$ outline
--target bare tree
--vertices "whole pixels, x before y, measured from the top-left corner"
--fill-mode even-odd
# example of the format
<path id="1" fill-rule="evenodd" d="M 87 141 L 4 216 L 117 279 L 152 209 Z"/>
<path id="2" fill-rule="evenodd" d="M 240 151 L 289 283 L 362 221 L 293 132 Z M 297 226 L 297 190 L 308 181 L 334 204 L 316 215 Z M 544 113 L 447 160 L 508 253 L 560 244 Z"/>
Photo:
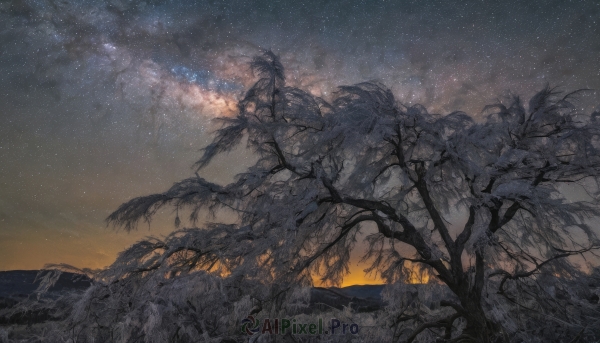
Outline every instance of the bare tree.
<path id="1" fill-rule="evenodd" d="M 531 98 L 527 109 L 518 96 L 484 108 L 485 119 L 478 121 L 460 111 L 444 115 L 429 114 L 422 105 L 406 106 L 397 101 L 390 90 L 378 83 L 368 82 L 341 87 L 330 102 L 285 84 L 284 68 L 275 54 L 267 52 L 253 60 L 252 67 L 258 80 L 239 103 L 239 114 L 233 118 L 220 118 L 223 125 L 196 165 L 198 173 L 218 154 L 230 151 L 248 137 L 247 147 L 259 157 L 257 162 L 228 185 L 217 185 L 197 176 L 176 183 L 166 192 L 134 199 L 122 205 L 107 218 L 109 223 L 133 231 L 140 220 L 149 220 L 162 206 L 171 205 L 179 212 L 188 208 L 195 223 L 201 210 L 218 211 L 223 208 L 237 213 L 236 225 L 216 225 L 208 230 L 180 231 L 177 245 L 156 244 L 139 246 L 133 257 L 122 254 L 120 258 L 128 273 L 141 273 L 161 268 L 167 263 L 173 276 L 192 270 L 219 270 L 230 278 L 260 278 L 261 282 L 277 284 L 310 284 L 312 275 L 319 275 L 325 281 L 338 284 L 349 270 L 349 259 L 359 231 L 371 224 L 375 231 L 366 239 L 369 247 L 364 258 L 373 264 L 366 272 L 376 272 L 390 282 L 404 279 L 408 262 L 428 270 L 450 292 L 440 303 L 446 315 L 427 322 L 414 322 L 416 318 L 399 316 L 395 322 L 413 320 L 413 332 L 395 338 L 411 342 L 427 329 L 439 330 L 442 339 L 483 342 L 508 340 L 507 331 L 485 304 L 484 293 L 501 298 L 526 312 L 535 308 L 536 298 L 517 296 L 517 288 L 535 284 L 541 275 L 567 279 L 580 272 L 569 257 L 593 252 L 600 244 L 589 220 L 598 215 L 597 179 L 600 174 L 600 138 L 598 112 L 588 116 L 577 112 L 572 102 L 578 92 L 563 95 L 548 86 Z M 564 184 L 582 185 L 588 199 L 576 202 L 566 199 L 561 191 Z M 451 214 L 462 213 L 467 221 L 460 227 L 445 219 Z M 466 323 L 459 328 L 456 320 Z"/>

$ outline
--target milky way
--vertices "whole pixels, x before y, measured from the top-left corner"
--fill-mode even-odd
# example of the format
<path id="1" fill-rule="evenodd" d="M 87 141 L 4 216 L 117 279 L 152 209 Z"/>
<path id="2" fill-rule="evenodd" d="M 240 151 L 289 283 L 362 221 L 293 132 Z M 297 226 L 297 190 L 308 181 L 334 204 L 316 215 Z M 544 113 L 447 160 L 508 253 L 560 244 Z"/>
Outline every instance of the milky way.
<path id="1" fill-rule="evenodd" d="M 173 227 L 160 218 L 150 228 L 133 234 L 118 233 L 106 228 L 103 219 L 121 203 L 133 197 L 160 191 L 192 173 L 191 166 L 209 139 L 215 117 L 235 114 L 237 100 L 254 80 L 247 63 L 263 49 L 271 49 L 281 56 L 287 71 L 287 84 L 302 87 L 326 99 L 332 96 L 336 86 L 377 79 L 390 87 L 401 103 L 422 103 L 431 111 L 445 113 L 461 109 L 477 117 L 483 106 L 510 92 L 528 96 L 548 83 L 569 91 L 578 88 L 600 89 L 600 4 L 596 1 L 253 1 L 126 1 L 105 1 L 0 1 L 0 240 L 0 269 L 34 269 L 50 262 L 66 262 L 81 267 L 102 267 L 112 262 L 119 251 L 143 235 L 168 233 Z M 255 158 L 241 149 L 213 163 L 202 176 L 218 182 L 227 182 Z M 600 104 L 599 95 L 593 90 L 580 100 L 582 108 Z"/>

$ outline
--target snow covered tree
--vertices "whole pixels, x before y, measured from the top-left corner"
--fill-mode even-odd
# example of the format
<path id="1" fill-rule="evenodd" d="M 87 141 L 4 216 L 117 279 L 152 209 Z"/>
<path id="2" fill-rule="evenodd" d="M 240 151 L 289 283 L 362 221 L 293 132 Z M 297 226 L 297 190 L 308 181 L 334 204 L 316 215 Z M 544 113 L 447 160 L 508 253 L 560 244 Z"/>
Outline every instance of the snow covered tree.
<path id="1" fill-rule="evenodd" d="M 505 320 L 512 310 L 532 316 L 552 305 L 533 294 L 544 278 L 570 280 L 583 274 L 570 256 L 590 254 L 600 245 L 590 220 L 599 214 L 597 180 L 600 175 L 600 114 L 585 115 L 578 112 L 571 102 L 578 92 L 563 95 L 547 86 L 530 99 L 527 109 L 517 95 L 485 108 L 483 121 L 477 121 L 461 111 L 443 115 L 429 114 L 422 105 L 406 106 L 397 101 L 390 90 L 375 81 L 340 87 L 330 102 L 297 88 L 286 86 L 283 65 L 271 51 L 254 59 L 251 65 L 258 79 L 239 103 L 239 113 L 234 118 L 221 118 L 222 125 L 196 165 L 196 176 L 176 183 L 164 193 L 136 198 L 124 204 L 108 217 L 108 223 L 132 231 L 140 221 L 148 221 L 162 206 L 176 208 L 175 226 L 181 225 L 179 214 L 187 209 L 194 224 L 202 212 L 234 211 L 238 215 L 234 225 L 215 224 L 207 228 L 179 230 L 165 241 L 144 241 L 122 254 L 110 270 L 113 275 L 146 275 L 156 270 L 170 278 L 182 277 L 193 271 L 217 272 L 228 280 L 250 280 L 274 286 L 269 299 L 276 299 L 278 292 L 293 284 L 310 285 L 314 274 L 335 285 L 349 272 L 349 259 L 359 231 L 371 229 L 364 259 L 372 264 L 365 272 L 377 272 L 390 283 L 403 280 L 414 265 L 428 271 L 449 295 L 440 301 L 440 316 L 426 321 L 400 313 L 394 322 L 412 322 L 412 331 L 394 337 L 411 343 L 429 328 L 443 339 L 479 342 L 506 341 L 520 329 L 518 323 L 507 328 Z M 229 185 L 217 185 L 198 176 L 217 154 L 228 152 L 244 141 L 259 160 Z M 565 197 L 564 185 L 580 185 L 579 201 Z M 587 316 L 559 320 L 580 322 L 584 328 Z M 462 216 L 467 221 L 451 223 L 446 218 Z"/>

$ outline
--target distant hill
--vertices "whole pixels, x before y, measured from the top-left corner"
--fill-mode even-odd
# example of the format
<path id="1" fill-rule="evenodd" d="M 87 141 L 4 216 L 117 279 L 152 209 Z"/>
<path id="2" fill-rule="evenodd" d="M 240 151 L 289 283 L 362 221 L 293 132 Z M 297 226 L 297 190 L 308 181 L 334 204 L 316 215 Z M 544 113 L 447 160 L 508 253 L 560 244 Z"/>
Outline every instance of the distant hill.
<path id="1" fill-rule="evenodd" d="M 385 285 L 355 285 L 341 288 L 335 287 L 326 288 L 314 287 L 311 291 L 311 307 L 316 307 L 324 310 L 328 307 L 340 309 L 350 306 L 354 310 L 358 312 L 369 312 L 379 310 L 383 305 L 381 293 Z"/>
<path id="2" fill-rule="evenodd" d="M 0 326 L 7 325 L 27 325 L 49 321 L 58 320 L 62 318 L 57 308 L 52 309 L 42 306 L 35 306 L 28 308 L 19 308 L 20 304 L 24 304 L 35 299 L 35 291 L 39 285 L 39 282 L 34 282 L 39 271 L 35 270 L 14 270 L 8 271 L 0 272 Z M 91 280 L 85 276 L 71 273 L 62 273 L 54 286 L 49 289 L 42 299 L 42 304 L 49 299 L 56 298 L 72 290 L 82 291 L 88 288 L 91 284 Z"/>
<path id="3" fill-rule="evenodd" d="M 374 299 L 381 300 L 382 296 L 382 292 L 386 285 L 351 285 L 353 286 L 342 287 L 344 288 L 330 287 L 329 289 L 337 291 L 345 295 L 350 297 L 365 298 L 370 298 Z"/>
<path id="4" fill-rule="evenodd" d="M 26 297 L 34 293 L 40 282 L 34 282 L 39 270 L 14 270 L 0 272 L 0 298 L 19 297 Z M 91 282 L 90 279 L 84 276 L 71 273 L 62 273 L 55 285 L 49 289 L 49 293 L 61 293 L 68 290 L 83 290 L 90 286 Z"/>

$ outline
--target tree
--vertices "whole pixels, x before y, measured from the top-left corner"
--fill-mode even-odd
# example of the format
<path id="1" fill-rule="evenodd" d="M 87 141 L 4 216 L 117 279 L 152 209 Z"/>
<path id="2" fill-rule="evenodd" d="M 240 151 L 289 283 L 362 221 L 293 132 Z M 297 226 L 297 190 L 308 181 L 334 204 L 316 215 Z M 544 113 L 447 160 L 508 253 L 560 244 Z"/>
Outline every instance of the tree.
<path id="1" fill-rule="evenodd" d="M 169 241 L 141 245 L 120 257 L 120 272 L 129 275 L 167 268 L 173 277 L 194 270 L 218 271 L 230 279 L 252 279 L 275 285 L 310 284 L 313 275 L 337 284 L 349 270 L 349 257 L 359 231 L 373 225 L 375 231 L 367 237 L 368 250 L 363 258 L 373 264 L 365 272 L 377 272 L 390 283 L 405 278 L 409 263 L 428 271 L 450 292 L 440 303 L 447 315 L 428 322 L 415 322 L 412 334 L 403 336 L 409 343 L 430 327 L 445 329 L 444 337 L 483 342 L 508 339 L 507 329 L 494 316 L 493 309 L 487 308 L 489 287 L 496 287 L 491 297 L 525 312 L 543 308 L 540 298 L 517 296 L 524 288 L 534 286 L 541 276 L 569 280 L 582 274 L 570 256 L 592 253 L 600 244 L 588 220 L 598 215 L 597 180 L 600 175 L 600 138 L 598 114 L 582 115 L 571 102 L 580 92 L 562 94 L 547 86 L 530 99 L 527 110 L 517 95 L 484 109 L 485 118 L 478 122 L 461 111 L 443 115 L 429 114 L 422 105 L 406 106 L 397 101 L 390 90 L 375 81 L 341 87 L 330 102 L 285 84 L 284 69 L 276 55 L 268 51 L 251 63 L 258 80 L 239 103 L 239 113 L 234 118 L 221 118 L 222 125 L 196 165 L 196 176 L 176 183 L 164 193 L 136 198 L 120 206 L 107 220 L 111 224 L 133 231 L 140 220 L 148 221 L 162 206 L 173 206 L 176 211 L 175 226 L 180 226 L 179 212 L 188 208 L 191 222 L 196 222 L 202 209 L 235 211 L 236 225 L 215 224 L 205 230 L 193 229 L 178 231 Z M 228 185 L 213 184 L 197 174 L 217 155 L 233 150 L 247 136 L 247 146 L 258 156 L 257 162 Z M 561 191 L 564 184 L 584 185 L 588 199 L 571 202 Z M 467 221 L 460 228 L 445 219 L 450 213 L 462 212 Z M 465 323 L 459 329 L 455 320 Z"/>

